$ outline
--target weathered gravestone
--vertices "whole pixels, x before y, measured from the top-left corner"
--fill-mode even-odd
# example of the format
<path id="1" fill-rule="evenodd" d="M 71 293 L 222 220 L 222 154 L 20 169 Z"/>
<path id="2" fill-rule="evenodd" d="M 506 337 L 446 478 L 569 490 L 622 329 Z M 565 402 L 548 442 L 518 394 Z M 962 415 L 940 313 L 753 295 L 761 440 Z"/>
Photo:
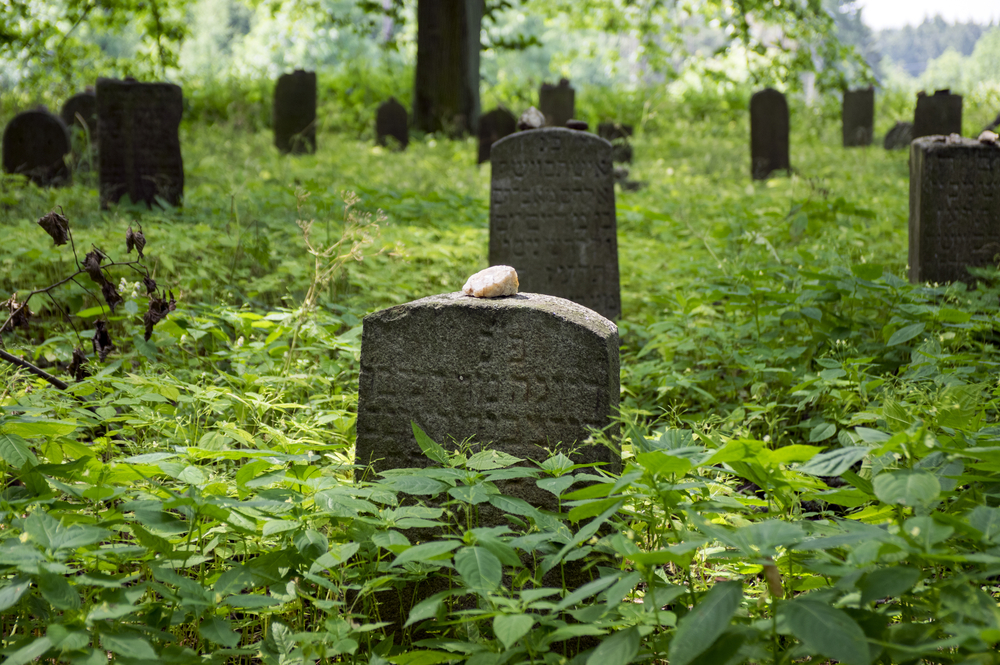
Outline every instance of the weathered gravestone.
<path id="1" fill-rule="evenodd" d="M 633 134 L 633 126 L 628 124 L 624 124 L 609 122 L 603 122 L 598 124 L 598 135 L 602 138 L 612 143 L 612 157 L 614 162 L 619 163 L 632 163 L 633 151 L 629 140 Z"/>
<path id="2" fill-rule="evenodd" d="M 969 281 L 973 279 L 966 268 L 997 265 L 1000 254 L 1000 145 L 957 137 L 953 139 L 936 136 L 916 139 L 911 145 L 910 170 L 909 259 L 911 283 Z"/>
<path id="3" fill-rule="evenodd" d="M 610 143 L 594 135 L 563 128 L 544 128 L 517 133 L 499 141 L 492 147 L 489 259 L 490 265 L 511 265 L 517 271 L 522 289 L 562 297 L 583 305 L 610 319 L 618 318 L 621 314 L 613 173 Z"/>
<path id="4" fill-rule="evenodd" d="M 479 119 L 478 132 L 479 136 L 478 153 L 478 164 L 489 160 L 492 145 L 497 141 L 517 131 L 517 120 L 511 112 L 503 108 L 498 108 L 482 115 Z"/>
<path id="5" fill-rule="evenodd" d="M 784 95 L 776 90 L 769 88 L 753 94 L 750 103 L 751 147 L 751 167 L 753 179 L 767 179 L 774 170 L 790 170 L 789 155 L 789 116 L 787 103 Z"/>
<path id="6" fill-rule="evenodd" d="M 42 110 L 33 110 L 18 114 L 9 122 L 4 131 L 2 142 L 2 161 L 4 173 L 23 174 L 40 186 L 68 184 L 72 176 L 63 157 L 70 152 L 70 138 L 67 128 L 57 116 Z"/>
<path id="7" fill-rule="evenodd" d="M 888 131 L 884 139 L 883 145 L 885 150 L 895 150 L 908 148 L 913 138 L 913 124 L 908 122 L 897 121 L 895 125 Z"/>
<path id="8" fill-rule="evenodd" d="M 98 115 L 100 199 L 102 207 L 118 202 L 126 194 L 134 202 L 144 201 L 149 207 L 159 198 L 171 205 L 180 205 L 183 196 L 184 174 L 178 131 L 183 109 L 183 93 L 179 86 L 167 83 L 146 83 L 100 78 L 96 87 Z"/>
<path id="9" fill-rule="evenodd" d="M 92 138 L 96 139 L 97 121 L 97 102 L 95 93 L 89 91 L 75 94 L 65 102 L 60 113 L 61 119 L 67 127 L 78 127 L 83 128 L 90 133 Z"/>
<path id="10" fill-rule="evenodd" d="M 393 137 L 398 143 L 399 149 L 405 149 L 409 142 L 407 110 L 392 96 L 391 98 L 379 106 L 376 113 L 376 144 L 382 146 L 387 145 L 387 137 Z"/>
<path id="11" fill-rule="evenodd" d="M 874 88 L 870 87 L 865 89 L 851 90 L 844 91 L 842 103 L 842 143 L 844 147 L 868 146 L 872 142 L 874 126 L 875 94 Z"/>
<path id="12" fill-rule="evenodd" d="M 935 135 L 961 134 L 962 128 L 962 109 L 963 99 L 961 95 L 951 94 L 949 89 L 936 90 L 934 95 L 927 95 L 922 92 L 918 94 L 917 103 L 914 115 L 913 132 L 913 138 Z"/>
<path id="13" fill-rule="evenodd" d="M 539 98 L 539 109 L 546 119 L 547 125 L 553 127 L 564 127 L 569 120 L 575 117 L 575 92 L 567 79 L 562 78 L 557 85 L 543 83 L 540 89 Z"/>
<path id="14" fill-rule="evenodd" d="M 317 92 L 316 73 L 296 69 L 293 73 L 282 75 L 278 80 L 275 87 L 272 120 L 274 129 L 275 145 L 281 153 L 303 154 L 314 153 L 316 148 L 316 118 Z"/>

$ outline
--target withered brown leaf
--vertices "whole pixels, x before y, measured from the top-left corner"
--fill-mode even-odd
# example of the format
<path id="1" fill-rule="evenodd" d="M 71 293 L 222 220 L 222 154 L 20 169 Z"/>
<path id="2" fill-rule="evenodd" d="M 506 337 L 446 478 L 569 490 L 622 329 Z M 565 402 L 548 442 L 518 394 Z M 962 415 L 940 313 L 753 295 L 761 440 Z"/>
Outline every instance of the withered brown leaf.
<path id="1" fill-rule="evenodd" d="M 94 282 L 103 285 L 107 281 L 100 267 L 100 263 L 103 258 L 103 254 L 97 250 L 86 253 L 83 263 L 83 268 Z"/>
<path id="2" fill-rule="evenodd" d="M 69 373 L 73 376 L 75 381 L 81 381 L 89 376 L 89 372 L 84 366 L 89 362 L 82 348 L 74 348 L 72 356 L 72 361 L 68 368 Z"/>
<path id="3" fill-rule="evenodd" d="M 10 327 L 21 327 L 26 330 L 29 328 L 29 320 L 32 315 L 32 313 L 26 305 L 17 301 L 17 294 L 15 291 L 7 301 L 3 302 L 0 306 L 6 311 L 11 318 Z"/>
<path id="4" fill-rule="evenodd" d="M 108 281 L 104 281 L 101 285 L 102 293 L 106 302 L 113 313 L 114 313 L 116 307 L 124 302 L 124 300 L 112 283 Z"/>
<path id="5" fill-rule="evenodd" d="M 107 327 L 107 322 L 103 320 L 97 320 L 95 324 L 95 333 L 92 341 L 95 354 L 97 354 L 101 362 L 104 362 L 107 356 L 115 347 Z"/>
<path id="6" fill-rule="evenodd" d="M 151 337 L 154 325 L 167 316 L 168 313 L 176 309 L 176 301 L 171 291 L 167 294 L 160 296 L 155 295 L 150 298 L 149 307 L 144 316 L 145 332 L 145 340 L 148 341 Z M 166 299 L 169 294 L 169 300 Z"/>
<path id="7" fill-rule="evenodd" d="M 157 286 L 156 281 L 147 275 L 143 279 L 143 283 L 145 287 L 147 292 L 147 296 L 153 296 L 156 290 Z"/>
<path id="8" fill-rule="evenodd" d="M 127 253 L 131 253 L 133 247 L 136 249 L 139 259 L 144 259 L 143 250 L 146 244 L 146 240 L 140 226 L 139 231 L 133 231 L 131 224 L 126 231 L 126 241 Z"/>
<path id="9" fill-rule="evenodd" d="M 66 244 L 68 240 L 69 229 L 68 221 L 66 217 L 53 211 L 39 219 L 37 223 L 50 235 L 57 246 Z"/>

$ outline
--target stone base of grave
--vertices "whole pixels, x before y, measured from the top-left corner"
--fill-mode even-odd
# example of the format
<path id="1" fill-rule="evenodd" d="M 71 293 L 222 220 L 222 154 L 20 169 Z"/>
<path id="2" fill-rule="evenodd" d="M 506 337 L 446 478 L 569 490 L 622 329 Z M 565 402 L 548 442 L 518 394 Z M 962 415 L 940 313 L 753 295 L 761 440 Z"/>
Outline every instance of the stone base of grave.
<path id="1" fill-rule="evenodd" d="M 916 139 L 911 145 L 910 164 L 909 262 L 911 283 L 968 281 L 973 279 L 966 268 L 997 265 L 1000 254 L 1000 145 L 957 137 L 932 136 Z"/>

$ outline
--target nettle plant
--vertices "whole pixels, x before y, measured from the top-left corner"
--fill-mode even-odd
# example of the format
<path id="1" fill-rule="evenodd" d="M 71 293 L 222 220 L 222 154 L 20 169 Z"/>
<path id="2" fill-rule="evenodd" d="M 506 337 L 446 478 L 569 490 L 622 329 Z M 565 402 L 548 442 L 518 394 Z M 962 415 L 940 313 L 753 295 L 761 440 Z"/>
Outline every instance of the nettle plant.
<path id="1" fill-rule="evenodd" d="M 76 342 L 66 371 L 78 382 L 90 374 L 85 366 L 89 361 L 83 339 L 90 336 L 93 355 L 103 363 L 115 346 L 109 325 L 118 306 L 129 316 L 137 316 L 140 309 L 136 300 L 140 282 L 130 283 L 124 275 L 116 284 L 114 275 L 125 268 L 141 278 L 148 305 L 142 317 L 145 332 L 142 341 L 149 342 L 155 325 L 176 309 L 176 301 L 171 291 L 159 291 L 147 265 L 143 251 L 147 243 L 140 224 L 135 231 L 130 224 L 125 233 L 126 254 L 136 250 L 137 259 L 128 261 L 116 261 L 104 250 L 94 245 L 80 261 L 68 219 L 63 214 L 53 211 L 38 220 L 38 224 L 52 239 L 56 246 L 70 244 L 75 270 L 47 286 L 35 288 L 20 297 L 16 291 L 0 305 L 0 311 L 5 311 L 8 317 L 0 326 L 0 335 L 20 329 L 24 333 L 30 333 L 32 319 L 39 315 L 29 308 L 30 301 L 37 296 L 46 296 L 52 312 L 71 324 Z M 95 306 L 74 313 L 52 295 L 55 290 L 74 284 Z M 0 359 L 27 370 L 58 388 L 66 390 L 67 384 L 31 362 L 0 349 Z M 97 315 L 92 331 L 84 332 L 77 328 L 73 318 Z M 127 301 L 124 295 L 130 292 L 131 296 Z M 39 346 L 47 341 L 41 338 Z"/>

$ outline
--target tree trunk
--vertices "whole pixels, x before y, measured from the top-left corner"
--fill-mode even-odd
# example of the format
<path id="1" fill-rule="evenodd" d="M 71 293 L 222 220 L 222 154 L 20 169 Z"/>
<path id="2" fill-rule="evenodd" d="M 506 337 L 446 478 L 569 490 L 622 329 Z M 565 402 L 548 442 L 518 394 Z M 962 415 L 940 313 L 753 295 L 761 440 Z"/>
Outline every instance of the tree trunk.
<path id="1" fill-rule="evenodd" d="M 413 127 L 425 132 L 443 131 L 453 135 L 475 132 L 480 111 L 479 91 L 480 34 L 484 0 L 418 0 L 417 9 L 418 30 L 417 41 L 417 57 L 414 96 Z"/>

